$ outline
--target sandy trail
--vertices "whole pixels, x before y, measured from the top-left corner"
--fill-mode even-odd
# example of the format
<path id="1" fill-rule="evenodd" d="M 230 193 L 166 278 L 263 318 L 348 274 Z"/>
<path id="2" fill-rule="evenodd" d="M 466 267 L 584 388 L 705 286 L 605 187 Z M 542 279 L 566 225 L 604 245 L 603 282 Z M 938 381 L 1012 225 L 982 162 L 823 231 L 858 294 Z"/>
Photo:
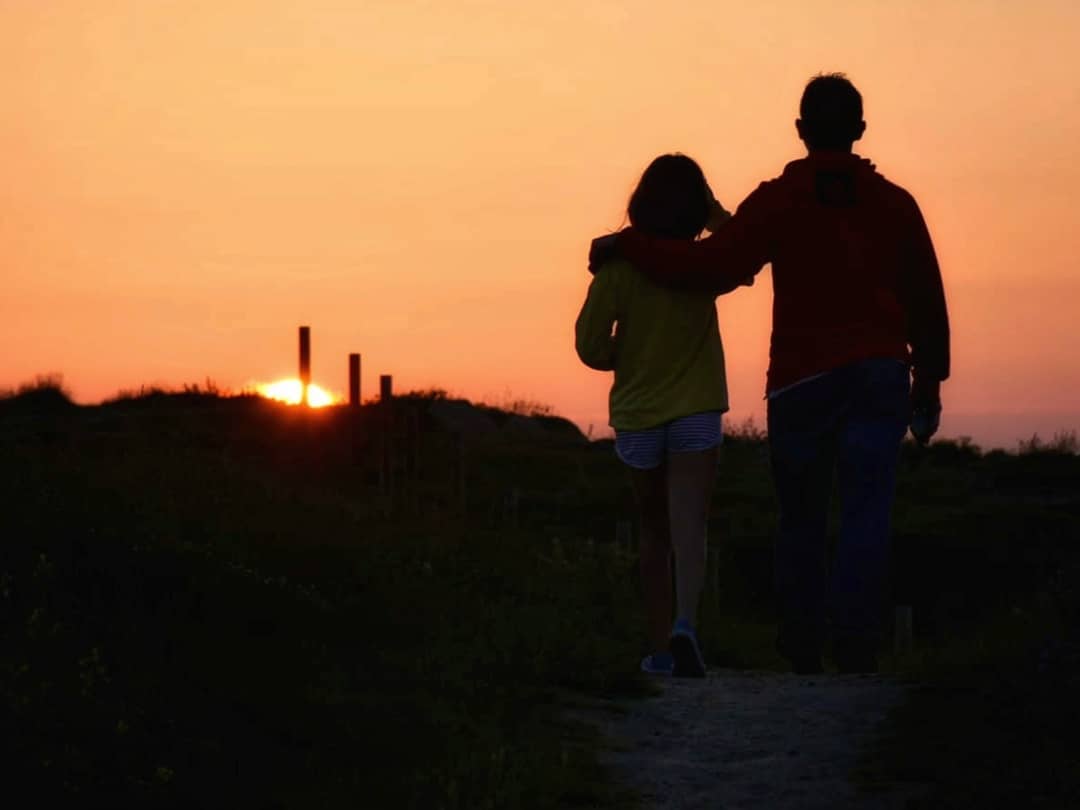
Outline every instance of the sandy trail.
<path id="1" fill-rule="evenodd" d="M 737 810 L 745 808 L 776 810 L 891 810 L 902 807 L 911 792 L 859 795 L 849 779 L 862 746 L 871 740 L 886 713 L 902 699 L 906 687 L 884 676 L 797 676 L 770 672 L 711 671 L 705 680 L 663 679 L 659 697 L 619 702 L 625 714 L 608 713 L 599 724 L 611 738 L 614 748 L 603 755 L 603 761 L 613 768 L 618 779 L 641 793 L 648 810 Z"/>

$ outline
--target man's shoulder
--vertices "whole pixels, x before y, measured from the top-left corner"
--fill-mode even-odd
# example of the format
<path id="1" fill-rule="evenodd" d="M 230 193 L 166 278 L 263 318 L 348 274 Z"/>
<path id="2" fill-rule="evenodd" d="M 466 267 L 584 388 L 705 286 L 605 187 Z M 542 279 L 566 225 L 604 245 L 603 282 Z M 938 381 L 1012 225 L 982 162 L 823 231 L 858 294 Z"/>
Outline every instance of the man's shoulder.
<path id="1" fill-rule="evenodd" d="M 883 207 L 896 217 L 898 222 L 909 228 L 917 228 L 922 219 L 921 210 L 913 194 L 901 185 L 887 179 L 879 174 L 879 189 L 876 196 L 884 203 Z"/>
<path id="2" fill-rule="evenodd" d="M 776 207 L 779 202 L 789 194 L 785 178 L 783 174 L 760 182 L 743 200 L 738 207 L 736 212 L 745 214 L 751 210 L 760 213 L 767 212 Z"/>
<path id="3" fill-rule="evenodd" d="M 788 161 L 783 167 L 780 173 L 768 179 L 761 181 L 744 201 L 754 207 L 772 207 L 798 196 L 801 190 L 807 186 L 817 169 L 816 163 L 804 157 Z"/>
<path id="4" fill-rule="evenodd" d="M 875 170 L 874 177 L 879 187 L 881 194 L 889 197 L 900 205 L 909 206 L 915 206 L 916 202 L 914 197 L 906 188 L 887 178 L 879 172 Z"/>
<path id="5" fill-rule="evenodd" d="M 761 181 L 749 196 L 770 196 L 782 191 L 788 179 L 783 172 L 773 177 Z"/>

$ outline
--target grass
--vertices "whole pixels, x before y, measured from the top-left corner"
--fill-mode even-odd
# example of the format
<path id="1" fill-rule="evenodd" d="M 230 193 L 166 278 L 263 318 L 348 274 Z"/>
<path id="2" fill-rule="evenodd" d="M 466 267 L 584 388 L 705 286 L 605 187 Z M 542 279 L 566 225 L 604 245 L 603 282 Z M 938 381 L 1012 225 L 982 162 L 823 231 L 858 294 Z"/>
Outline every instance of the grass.
<path id="1" fill-rule="evenodd" d="M 877 744 L 865 753 L 855 780 L 868 792 L 905 786 L 913 788 L 908 810 L 939 808 L 1074 808 L 1080 805 L 1080 774 L 1076 767 L 1080 754 L 1075 721 L 1080 714 L 1080 654 L 1074 627 L 1062 625 L 1063 612 L 1044 593 L 991 617 L 972 632 L 947 644 L 930 646 L 901 662 L 899 670 L 917 683 L 905 703 L 892 713 Z"/>
<path id="2" fill-rule="evenodd" d="M 526 530 L 515 536 L 452 514 L 423 515 L 410 520 L 382 520 L 362 470 L 344 469 L 333 451 L 334 414 L 303 414 L 259 401 L 154 397 L 56 413 L 9 407 L 2 422 L 0 575 L 4 640 L 0 662 L 5 760 L 17 784 L 45 800 L 85 800 L 117 806 L 415 807 L 624 806 L 627 801 L 601 778 L 588 734 L 553 711 L 564 692 L 600 695 L 644 693 L 647 687 L 627 664 L 637 653 L 635 628 L 621 615 L 635 597 L 625 563 L 606 545 L 588 547 L 571 533 L 558 559 Z"/>
<path id="3" fill-rule="evenodd" d="M 635 666 L 645 645 L 635 558 L 614 544 L 616 522 L 634 516 L 627 481 L 607 443 L 477 442 L 467 449 L 468 489 L 464 513 L 452 496 L 455 443 L 424 421 L 420 509 L 389 512 L 371 462 L 376 446 L 355 439 L 372 431 L 373 408 L 354 420 L 343 408 L 314 412 L 203 389 L 133 394 L 96 408 L 78 408 L 46 381 L 0 400 L 0 725 L 10 791 L 26 789 L 44 801 L 125 807 L 634 807 L 597 763 L 599 740 L 568 711 L 583 700 L 649 693 Z M 1027 447 L 1024 454 L 984 454 L 969 445 L 945 443 L 903 453 L 895 521 L 903 595 L 914 605 L 920 648 L 939 651 L 899 665 L 940 689 L 922 691 L 896 715 L 889 745 L 868 760 L 862 779 L 867 786 L 925 777 L 928 751 L 970 782 L 979 769 L 977 760 L 956 760 L 968 727 L 989 750 L 1016 751 L 973 719 L 989 705 L 1030 734 L 1034 720 L 1047 730 L 1032 765 L 1073 756 L 1052 701 L 1066 699 L 1067 666 L 1040 672 L 1029 667 L 1031 646 L 1064 634 L 1068 597 L 1040 602 L 1032 596 L 1077 548 L 1077 458 L 1060 447 Z M 703 599 L 702 641 L 711 666 L 778 668 L 772 645 L 770 561 L 775 515 L 764 438 L 749 429 L 726 439 L 711 530 L 720 569 Z M 958 700 L 948 673 L 1001 672 Z M 1047 699 L 1029 718 L 1020 699 L 1035 685 Z M 939 748 L 918 744 L 927 728 L 950 742 Z M 402 407 L 422 407 L 431 397 L 404 398 Z M 519 502 L 511 517 L 504 507 L 511 492 Z"/>

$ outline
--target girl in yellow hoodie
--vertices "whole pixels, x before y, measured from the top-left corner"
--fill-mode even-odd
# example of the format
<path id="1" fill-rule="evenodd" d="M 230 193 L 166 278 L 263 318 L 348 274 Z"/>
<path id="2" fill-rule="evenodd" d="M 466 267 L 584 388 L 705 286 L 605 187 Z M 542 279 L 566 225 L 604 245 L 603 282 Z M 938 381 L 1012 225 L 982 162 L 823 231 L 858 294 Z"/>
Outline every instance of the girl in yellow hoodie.
<path id="1" fill-rule="evenodd" d="M 706 671 L 694 628 L 705 574 L 706 526 L 722 430 L 722 415 L 728 408 L 724 358 L 713 293 L 678 292 L 655 285 L 625 260 L 615 259 L 598 267 L 576 325 L 576 350 L 582 361 L 593 369 L 615 371 L 609 406 L 618 457 L 629 467 L 640 514 L 640 566 L 652 653 L 642 661 L 642 669 L 651 673 L 703 677 Z M 685 155 L 673 154 L 658 156 L 645 171 L 627 206 L 633 228 L 658 237 L 693 240 L 728 217 L 713 195 L 698 164 Z M 672 627 L 671 557 L 673 549 L 676 568 L 675 623 Z"/>

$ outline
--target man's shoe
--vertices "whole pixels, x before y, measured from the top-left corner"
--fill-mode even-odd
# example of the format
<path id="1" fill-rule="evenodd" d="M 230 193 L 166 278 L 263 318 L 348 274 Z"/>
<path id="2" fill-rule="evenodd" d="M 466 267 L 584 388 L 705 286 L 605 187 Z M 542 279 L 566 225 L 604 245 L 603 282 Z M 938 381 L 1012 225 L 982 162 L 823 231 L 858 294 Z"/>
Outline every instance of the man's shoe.
<path id="1" fill-rule="evenodd" d="M 687 677 L 704 678 L 706 673 L 706 668 L 695 633 L 688 621 L 679 619 L 676 623 L 669 641 L 669 646 L 674 661 L 673 676 L 678 677 Z"/>

